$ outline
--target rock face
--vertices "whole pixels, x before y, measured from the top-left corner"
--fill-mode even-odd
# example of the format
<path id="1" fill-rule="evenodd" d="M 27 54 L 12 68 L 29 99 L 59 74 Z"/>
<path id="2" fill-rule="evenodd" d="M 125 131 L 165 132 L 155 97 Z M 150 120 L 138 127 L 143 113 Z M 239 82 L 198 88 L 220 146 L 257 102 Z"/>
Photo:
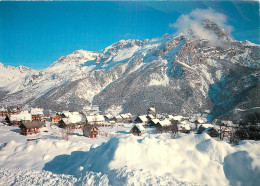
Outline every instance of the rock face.
<path id="1" fill-rule="evenodd" d="M 30 70 L 26 75 L 20 77 L 15 81 L 11 81 L 1 86 L 0 105 L 29 105 L 58 110 L 79 110 L 87 106 L 98 105 L 100 110 L 104 112 L 114 106 L 121 106 L 123 111 L 135 114 L 145 114 L 150 105 L 155 105 L 158 113 L 187 114 L 201 112 L 206 109 L 212 111 L 208 116 L 208 120 L 218 117 L 230 117 L 232 113 L 238 115 L 247 110 L 257 109 L 259 105 L 259 62 L 259 51 L 260 47 L 247 41 L 243 42 L 237 41 L 229 36 L 227 32 L 211 21 L 205 19 L 201 26 L 205 29 L 215 32 L 221 42 L 215 46 L 207 40 L 197 37 L 191 30 L 186 34 L 165 35 L 159 38 L 141 41 L 137 40 L 122 40 L 106 48 L 100 53 L 78 50 L 67 56 L 61 57 L 49 67 L 41 71 Z M 6 67 L 0 66 L 0 70 Z"/>

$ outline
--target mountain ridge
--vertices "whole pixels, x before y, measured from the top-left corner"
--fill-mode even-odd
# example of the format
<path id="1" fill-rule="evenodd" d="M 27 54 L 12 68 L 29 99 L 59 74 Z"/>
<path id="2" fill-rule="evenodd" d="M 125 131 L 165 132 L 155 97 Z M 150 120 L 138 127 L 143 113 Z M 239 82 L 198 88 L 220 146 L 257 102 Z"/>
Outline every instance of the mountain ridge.
<path id="1" fill-rule="evenodd" d="M 123 111 L 143 114 L 149 106 L 155 104 L 161 112 L 181 114 L 191 114 L 208 109 L 212 111 L 209 119 L 226 115 L 222 112 L 216 111 L 220 108 L 227 113 L 236 111 L 236 106 L 251 99 L 240 98 L 239 94 L 246 95 L 258 90 L 259 78 L 259 46 L 246 41 L 241 42 L 231 38 L 227 32 L 214 23 L 205 20 L 201 26 L 218 32 L 226 47 L 221 47 L 218 42 L 215 47 L 208 39 L 196 37 L 193 33 L 185 34 L 181 33 L 165 35 L 161 37 L 148 40 L 121 40 L 105 48 L 102 53 L 78 50 L 66 56 L 61 57 L 55 62 L 44 70 L 35 72 L 19 80 L 23 83 L 15 85 L 2 87 L 2 91 L 10 92 L 0 100 L 0 105 L 29 105 L 58 110 L 78 110 L 95 105 L 100 106 L 100 111 L 104 112 L 114 106 L 121 106 Z M 222 97 L 229 97 L 230 107 L 221 102 Z M 252 106 L 259 106 L 259 101 L 255 98 L 248 108 Z M 232 93 L 237 98 L 232 101 Z M 241 89 L 241 93 L 234 89 Z M 243 86 L 238 81 L 242 81 Z M 234 77 L 238 78 L 236 82 Z"/>

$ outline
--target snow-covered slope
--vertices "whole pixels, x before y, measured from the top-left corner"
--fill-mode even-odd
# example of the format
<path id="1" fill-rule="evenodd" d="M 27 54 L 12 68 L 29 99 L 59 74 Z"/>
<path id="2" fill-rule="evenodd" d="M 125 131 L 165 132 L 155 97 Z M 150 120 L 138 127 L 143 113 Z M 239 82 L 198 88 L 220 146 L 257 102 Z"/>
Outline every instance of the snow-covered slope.
<path id="1" fill-rule="evenodd" d="M 0 88 L 16 82 L 17 81 L 27 77 L 28 76 L 36 72 L 37 71 L 23 66 L 16 67 L 8 66 L 4 66 L 1 62 L 0 64 Z"/>
<path id="2" fill-rule="evenodd" d="M 85 106 L 98 105 L 103 112 L 114 106 L 121 106 L 123 111 L 143 114 L 149 106 L 155 104 L 160 112 L 188 114 L 201 111 L 205 109 L 212 110 L 209 119 L 228 113 L 229 114 L 236 109 L 247 109 L 259 106 L 259 102 L 256 98 L 256 93 L 259 89 L 259 46 L 246 41 L 242 42 L 234 40 L 223 28 L 208 20 L 204 20 L 201 25 L 204 29 L 214 33 L 219 37 L 219 41 L 216 45 L 208 40 L 195 35 L 191 30 L 184 34 L 166 34 L 161 37 L 149 40 L 122 40 L 104 49 L 103 53 L 98 53 L 81 50 L 60 58 L 48 68 L 25 77 L 19 78 L 20 84 L 12 83 L 5 86 L 2 91 L 1 105 L 22 105 L 26 104 L 59 110 L 67 109 L 72 110 L 79 110 Z"/>

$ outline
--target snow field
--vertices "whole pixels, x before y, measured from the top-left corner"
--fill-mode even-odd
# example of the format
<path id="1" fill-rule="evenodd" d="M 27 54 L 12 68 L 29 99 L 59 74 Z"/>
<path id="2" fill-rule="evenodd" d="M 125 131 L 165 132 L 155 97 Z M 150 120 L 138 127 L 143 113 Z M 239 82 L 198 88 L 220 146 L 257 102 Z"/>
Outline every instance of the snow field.
<path id="1" fill-rule="evenodd" d="M 11 127 L 0 125 L 0 136 L 0 185 L 114 185 L 226 185 L 258 185 L 260 177 L 260 141 L 243 141 L 239 146 L 233 146 L 223 141 L 217 141 L 206 134 L 197 135 L 195 134 L 182 134 L 178 139 L 171 139 L 171 134 L 153 134 L 147 128 L 144 136 L 134 136 L 128 132 L 132 125 L 125 124 L 118 127 L 110 128 L 101 128 L 101 131 L 113 134 L 115 136 L 110 139 L 100 136 L 95 139 L 91 139 L 81 136 L 80 130 L 75 130 L 73 135 L 68 142 L 57 138 L 43 138 L 45 133 L 41 132 L 42 139 L 31 141 L 25 141 L 29 136 L 25 137 L 20 135 Z M 49 132 L 55 133 L 55 126 L 50 127 L 47 123 Z M 34 135 L 29 138 L 35 138 L 40 136 Z M 52 136 L 48 133 L 45 137 Z"/>

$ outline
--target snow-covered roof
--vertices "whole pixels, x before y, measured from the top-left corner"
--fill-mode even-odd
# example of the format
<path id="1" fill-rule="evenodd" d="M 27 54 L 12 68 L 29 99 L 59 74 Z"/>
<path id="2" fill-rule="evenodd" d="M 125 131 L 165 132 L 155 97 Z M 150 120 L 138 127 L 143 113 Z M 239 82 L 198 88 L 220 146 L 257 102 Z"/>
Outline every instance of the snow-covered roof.
<path id="1" fill-rule="evenodd" d="M 65 112 L 67 111 L 63 112 L 63 114 L 68 118 L 62 118 L 65 123 L 67 123 L 64 121 L 67 121 L 69 123 L 81 123 L 86 121 L 86 117 L 82 114 L 81 114 L 78 112 Z"/>
<path id="2" fill-rule="evenodd" d="M 155 117 L 151 114 L 148 114 L 148 116 L 152 119 Z"/>
<path id="3" fill-rule="evenodd" d="M 183 124 L 179 124 L 181 125 L 178 125 L 179 130 L 180 129 L 191 130 L 190 125 Z"/>
<path id="4" fill-rule="evenodd" d="M 156 124 L 161 120 L 157 119 L 152 119 L 151 121 L 155 124 Z"/>
<path id="5" fill-rule="evenodd" d="M 125 113 L 130 117 L 132 117 L 132 114 L 130 113 Z"/>
<path id="6" fill-rule="evenodd" d="M 27 121 L 32 119 L 31 114 L 27 111 L 21 111 L 19 114 L 13 115 L 10 116 L 10 121 L 21 121 L 26 120 Z"/>
<path id="7" fill-rule="evenodd" d="M 167 126 L 171 125 L 171 121 L 167 119 L 160 121 L 156 124 L 160 124 L 162 126 Z"/>
<path id="8" fill-rule="evenodd" d="M 0 107 L 0 111 L 7 111 L 7 109 L 6 109 L 2 107 L 1 109 Z"/>
<path id="9" fill-rule="evenodd" d="M 105 121 L 105 119 L 103 115 L 96 115 L 92 116 L 86 116 L 86 120 L 89 122 L 93 122 L 97 121 L 98 122 Z"/>
<path id="10" fill-rule="evenodd" d="M 41 108 L 31 108 L 31 114 L 34 115 L 43 115 L 43 109 Z"/>
<path id="11" fill-rule="evenodd" d="M 136 124 L 135 126 L 142 132 L 146 131 L 145 130 L 145 129 L 142 124 Z"/>
<path id="12" fill-rule="evenodd" d="M 175 120 L 179 121 L 182 120 L 183 116 L 179 115 L 175 116 L 173 116 L 172 119 Z"/>
<path id="13" fill-rule="evenodd" d="M 179 123 L 186 125 L 190 124 L 190 122 L 186 120 L 184 120 Z"/>
<path id="14" fill-rule="evenodd" d="M 138 116 L 141 120 L 143 122 L 147 122 L 148 120 L 146 116 L 147 115 L 141 115 L 143 116 Z"/>
<path id="15" fill-rule="evenodd" d="M 44 123 L 43 122 L 35 121 L 31 121 L 29 122 L 25 122 L 19 127 L 22 128 L 24 127 L 28 129 L 33 128 L 38 128 L 42 127 Z"/>
<path id="16" fill-rule="evenodd" d="M 198 118 L 197 121 L 201 124 L 206 123 L 208 121 L 204 118 Z"/>
<path id="17" fill-rule="evenodd" d="M 154 107 L 151 107 L 148 109 L 155 112 L 156 111 Z"/>
<path id="18" fill-rule="evenodd" d="M 115 119 L 119 120 L 123 119 L 121 115 L 117 115 L 113 117 L 115 117 Z"/>
<path id="19" fill-rule="evenodd" d="M 112 119 L 113 117 L 113 115 L 111 114 L 107 114 L 105 115 L 108 119 Z"/>
<path id="20" fill-rule="evenodd" d="M 121 114 L 120 116 L 124 119 L 128 118 L 130 117 L 126 114 Z"/>

